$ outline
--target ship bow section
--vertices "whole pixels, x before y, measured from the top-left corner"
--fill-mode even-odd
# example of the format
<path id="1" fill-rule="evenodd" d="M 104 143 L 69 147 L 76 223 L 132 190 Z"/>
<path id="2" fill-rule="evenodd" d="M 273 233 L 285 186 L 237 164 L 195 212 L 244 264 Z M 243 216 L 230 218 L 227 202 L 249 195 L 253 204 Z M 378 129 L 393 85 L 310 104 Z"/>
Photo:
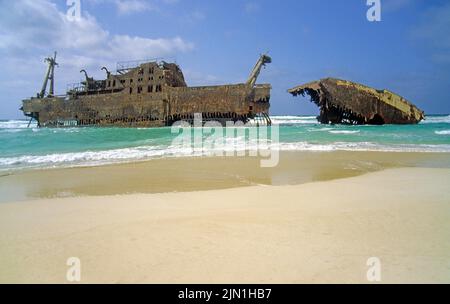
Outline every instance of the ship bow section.
<path id="1" fill-rule="evenodd" d="M 309 95 L 311 99 L 320 109 L 319 122 L 326 124 L 330 123 L 359 124 L 415 124 L 424 119 L 424 112 L 419 109 L 404 98 L 387 90 L 377 90 L 363 85 L 348 81 L 338 79 L 328 78 L 298 86 L 287 91 L 295 96 L 300 95 Z"/>

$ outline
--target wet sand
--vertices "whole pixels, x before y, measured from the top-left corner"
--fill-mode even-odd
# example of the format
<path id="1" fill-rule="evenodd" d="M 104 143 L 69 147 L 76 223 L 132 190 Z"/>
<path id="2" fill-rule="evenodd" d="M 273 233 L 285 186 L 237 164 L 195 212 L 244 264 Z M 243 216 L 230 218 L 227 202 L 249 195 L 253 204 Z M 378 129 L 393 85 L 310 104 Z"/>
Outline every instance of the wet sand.
<path id="1" fill-rule="evenodd" d="M 270 186 L 262 185 L 229 189 L 175 193 L 142 194 L 44 199 L 0 204 L 0 282 L 65 283 L 68 257 L 78 257 L 81 261 L 81 283 L 103 282 L 126 283 L 367 283 L 367 258 L 378 257 L 381 261 L 381 283 L 450 282 L 450 170 L 435 168 L 395 168 L 348 178 L 286 186 Z M 319 179 L 329 176 L 326 170 L 323 175 L 313 175 Z"/>
<path id="2" fill-rule="evenodd" d="M 397 153 L 375 152 L 351 152 L 337 151 L 335 152 L 281 152 L 279 165 L 274 168 L 260 168 L 260 158 L 228 158 L 188 158 L 158 159 L 141 162 L 93 167 L 85 167 L 58 169 L 36 170 L 0 174 L 0 202 L 20 201 L 32 199 L 80 196 L 91 196 L 145 193 L 186 192 L 251 186 L 256 185 L 294 185 L 356 176 L 385 169 L 407 167 L 432 168 L 450 168 L 450 153 Z"/>

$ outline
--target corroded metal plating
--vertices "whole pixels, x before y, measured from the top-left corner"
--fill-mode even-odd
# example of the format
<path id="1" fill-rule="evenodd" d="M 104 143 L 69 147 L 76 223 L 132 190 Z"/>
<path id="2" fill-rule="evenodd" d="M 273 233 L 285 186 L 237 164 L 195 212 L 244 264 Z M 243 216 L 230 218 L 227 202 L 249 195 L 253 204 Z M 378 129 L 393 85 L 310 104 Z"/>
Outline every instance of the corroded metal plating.
<path id="1" fill-rule="evenodd" d="M 345 80 L 330 78 L 320 80 L 298 86 L 287 91 L 294 96 L 301 95 L 309 95 L 311 99 L 320 109 L 319 122 L 326 124 L 332 123 L 359 124 L 415 124 L 424 119 L 424 112 L 408 101 L 404 98 L 387 90 L 378 90 L 359 84 Z"/>

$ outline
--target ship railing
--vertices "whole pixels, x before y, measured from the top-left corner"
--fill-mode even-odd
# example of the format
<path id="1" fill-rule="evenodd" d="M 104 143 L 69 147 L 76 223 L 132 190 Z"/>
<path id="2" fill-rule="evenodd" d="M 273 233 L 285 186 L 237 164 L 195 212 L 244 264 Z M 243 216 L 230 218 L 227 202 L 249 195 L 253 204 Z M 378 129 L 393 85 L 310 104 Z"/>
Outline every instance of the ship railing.
<path id="1" fill-rule="evenodd" d="M 85 85 L 84 85 L 81 83 L 72 83 L 67 85 L 67 92 L 85 92 Z"/>
<path id="2" fill-rule="evenodd" d="M 173 58 L 154 58 L 150 59 L 145 59 L 129 61 L 125 61 L 117 62 L 116 66 L 116 70 L 118 74 L 123 74 L 127 72 L 132 69 L 136 68 L 143 64 L 151 62 L 157 62 L 158 64 L 162 62 L 167 60 L 171 60 Z"/>

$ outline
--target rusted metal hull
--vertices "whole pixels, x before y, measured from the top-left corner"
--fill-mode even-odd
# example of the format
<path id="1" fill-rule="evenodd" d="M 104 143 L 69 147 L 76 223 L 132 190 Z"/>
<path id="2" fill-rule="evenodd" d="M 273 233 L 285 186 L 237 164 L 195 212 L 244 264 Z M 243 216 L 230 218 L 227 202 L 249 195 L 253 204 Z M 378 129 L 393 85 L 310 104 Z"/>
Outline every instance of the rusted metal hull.
<path id="1" fill-rule="evenodd" d="M 359 84 L 349 81 L 331 78 L 328 78 L 298 86 L 287 91 L 294 96 L 301 95 L 309 95 L 311 99 L 320 109 L 319 122 L 326 124 L 332 123 L 335 124 L 416 124 L 424 119 L 424 112 L 402 97 L 387 90 L 378 90 Z"/>
<path id="2" fill-rule="evenodd" d="M 240 120 L 245 122 L 257 115 L 269 114 L 271 85 L 259 85 L 252 87 L 245 84 L 236 85 L 230 85 L 203 87 L 167 87 L 164 92 L 138 95 L 130 95 L 125 91 L 108 94 L 80 95 L 72 97 L 59 97 L 33 98 L 24 100 L 22 110 L 26 116 L 31 117 L 38 121 L 39 126 L 46 127 L 99 126 L 140 127 L 159 127 L 168 126 L 179 120 L 191 121 L 196 113 L 202 113 L 204 121 L 213 120 L 221 121 Z"/>

